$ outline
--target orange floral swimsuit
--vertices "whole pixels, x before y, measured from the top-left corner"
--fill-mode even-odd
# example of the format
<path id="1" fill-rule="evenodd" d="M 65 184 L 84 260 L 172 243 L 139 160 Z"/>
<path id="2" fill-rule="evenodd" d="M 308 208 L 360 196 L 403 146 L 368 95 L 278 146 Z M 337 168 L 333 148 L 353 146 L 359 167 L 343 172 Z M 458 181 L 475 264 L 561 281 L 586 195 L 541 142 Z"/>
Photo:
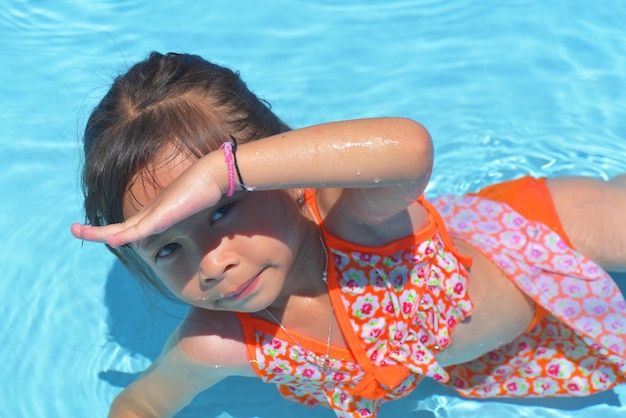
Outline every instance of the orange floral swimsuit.
<path id="1" fill-rule="evenodd" d="M 375 417 L 382 402 L 407 395 L 426 376 L 452 387 L 464 395 L 473 397 L 583 395 L 607 389 L 626 380 L 626 303 L 610 277 L 601 268 L 566 245 L 559 235 L 543 224 L 527 220 L 505 204 L 476 196 L 441 196 L 430 203 L 420 200 L 431 216 L 427 227 L 415 234 L 377 248 L 356 245 L 331 236 L 321 223 L 313 193 L 307 193 L 307 202 L 316 215 L 330 255 L 328 277 L 329 295 L 349 350 L 332 347 L 330 355 L 334 360 L 326 370 L 315 360 L 326 351 L 326 344 L 294 333 L 301 346 L 275 324 L 244 314 L 238 314 L 246 338 L 250 359 L 262 381 L 276 384 L 283 396 L 310 405 L 323 404 L 332 408 L 338 417 Z M 449 236 L 464 240 L 485 253 L 525 292 L 533 299 L 544 314 L 533 328 L 505 346 L 470 362 L 445 368 L 438 364 L 435 354 L 450 345 L 450 337 L 456 325 L 470 315 L 473 308 L 467 292 L 467 269 L 472 261 L 457 252 Z"/>

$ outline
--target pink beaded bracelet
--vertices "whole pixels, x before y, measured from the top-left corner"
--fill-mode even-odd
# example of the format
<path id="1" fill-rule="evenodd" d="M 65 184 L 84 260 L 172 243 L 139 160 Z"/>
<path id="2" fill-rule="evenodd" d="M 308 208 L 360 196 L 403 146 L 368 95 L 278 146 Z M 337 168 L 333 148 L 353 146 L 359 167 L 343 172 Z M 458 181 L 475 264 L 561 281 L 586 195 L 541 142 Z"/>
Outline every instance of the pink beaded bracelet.
<path id="1" fill-rule="evenodd" d="M 246 186 L 243 180 L 240 170 L 238 166 L 236 157 L 237 143 L 235 138 L 231 135 L 230 136 L 233 142 L 224 142 L 219 148 L 224 150 L 224 159 L 227 165 L 228 172 L 229 184 L 226 196 L 229 197 L 233 195 L 237 184 L 235 177 L 236 172 L 240 187 L 244 190 L 250 192 L 255 188 Z"/>

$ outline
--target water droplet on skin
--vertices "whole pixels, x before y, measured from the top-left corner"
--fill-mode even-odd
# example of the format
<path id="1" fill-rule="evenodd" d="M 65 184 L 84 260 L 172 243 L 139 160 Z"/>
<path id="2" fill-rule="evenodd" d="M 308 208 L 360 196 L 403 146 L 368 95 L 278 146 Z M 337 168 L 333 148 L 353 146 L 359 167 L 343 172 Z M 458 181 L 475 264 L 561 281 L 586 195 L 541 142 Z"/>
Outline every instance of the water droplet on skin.
<path id="1" fill-rule="evenodd" d="M 360 168 L 359 170 L 356 171 L 356 176 L 360 176 L 361 172 Z"/>
<path id="2" fill-rule="evenodd" d="M 373 181 L 373 183 L 377 184 L 380 183 L 381 179 L 380 181 L 380 178 L 374 178 Z"/>

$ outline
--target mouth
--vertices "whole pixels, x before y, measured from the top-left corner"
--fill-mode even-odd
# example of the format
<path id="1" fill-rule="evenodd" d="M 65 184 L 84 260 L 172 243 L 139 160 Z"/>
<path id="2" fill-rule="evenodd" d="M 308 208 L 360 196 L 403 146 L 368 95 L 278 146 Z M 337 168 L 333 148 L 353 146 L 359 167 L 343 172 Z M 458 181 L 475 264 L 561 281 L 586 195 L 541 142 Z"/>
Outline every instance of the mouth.
<path id="1" fill-rule="evenodd" d="M 243 299 L 251 294 L 255 289 L 261 275 L 261 272 L 246 282 L 234 291 L 227 294 L 223 296 L 223 299 L 232 300 L 239 300 Z"/>

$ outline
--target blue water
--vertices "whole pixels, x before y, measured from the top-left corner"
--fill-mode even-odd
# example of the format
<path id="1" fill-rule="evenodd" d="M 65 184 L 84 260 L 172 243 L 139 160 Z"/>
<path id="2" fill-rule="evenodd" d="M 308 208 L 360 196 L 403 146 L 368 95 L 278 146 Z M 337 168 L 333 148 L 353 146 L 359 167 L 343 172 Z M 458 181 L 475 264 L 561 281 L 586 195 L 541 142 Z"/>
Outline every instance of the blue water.
<path id="1" fill-rule="evenodd" d="M 52 2 L 7 0 L 0 9 L 0 243 L 0 316 L 4 324 L 0 329 L 0 417 L 105 417 L 111 398 L 157 355 L 161 345 L 185 308 L 146 295 L 102 246 L 74 241 L 69 234 L 69 223 L 82 219 L 78 172 L 80 164 L 79 138 L 87 115 L 117 73 L 152 50 L 193 52 L 240 70 L 252 89 L 271 102 L 275 111 L 294 127 L 339 119 L 386 115 L 408 116 L 428 126 L 436 145 L 435 173 L 428 193 L 469 191 L 490 183 L 528 173 L 539 175 L 588 174 L 606 178 L 626 170 L 626 3 L 619 0 L 472 1 L 406 0 L 347 2 L 335 0 L 229 0 L 161 2 L 143 0 L 61 1 Z M 467 401 L 429 382 L 406 399 L 385 406 L 380 417 L 597 417 L 610 418 L 626 416 L 626 387 L 584 399 Z M 199 397 L 180 417 L 332 417 L 332 412 L 310 409 L 282 400 L 273 388 L 245 378 L 226 381 Z"/>

